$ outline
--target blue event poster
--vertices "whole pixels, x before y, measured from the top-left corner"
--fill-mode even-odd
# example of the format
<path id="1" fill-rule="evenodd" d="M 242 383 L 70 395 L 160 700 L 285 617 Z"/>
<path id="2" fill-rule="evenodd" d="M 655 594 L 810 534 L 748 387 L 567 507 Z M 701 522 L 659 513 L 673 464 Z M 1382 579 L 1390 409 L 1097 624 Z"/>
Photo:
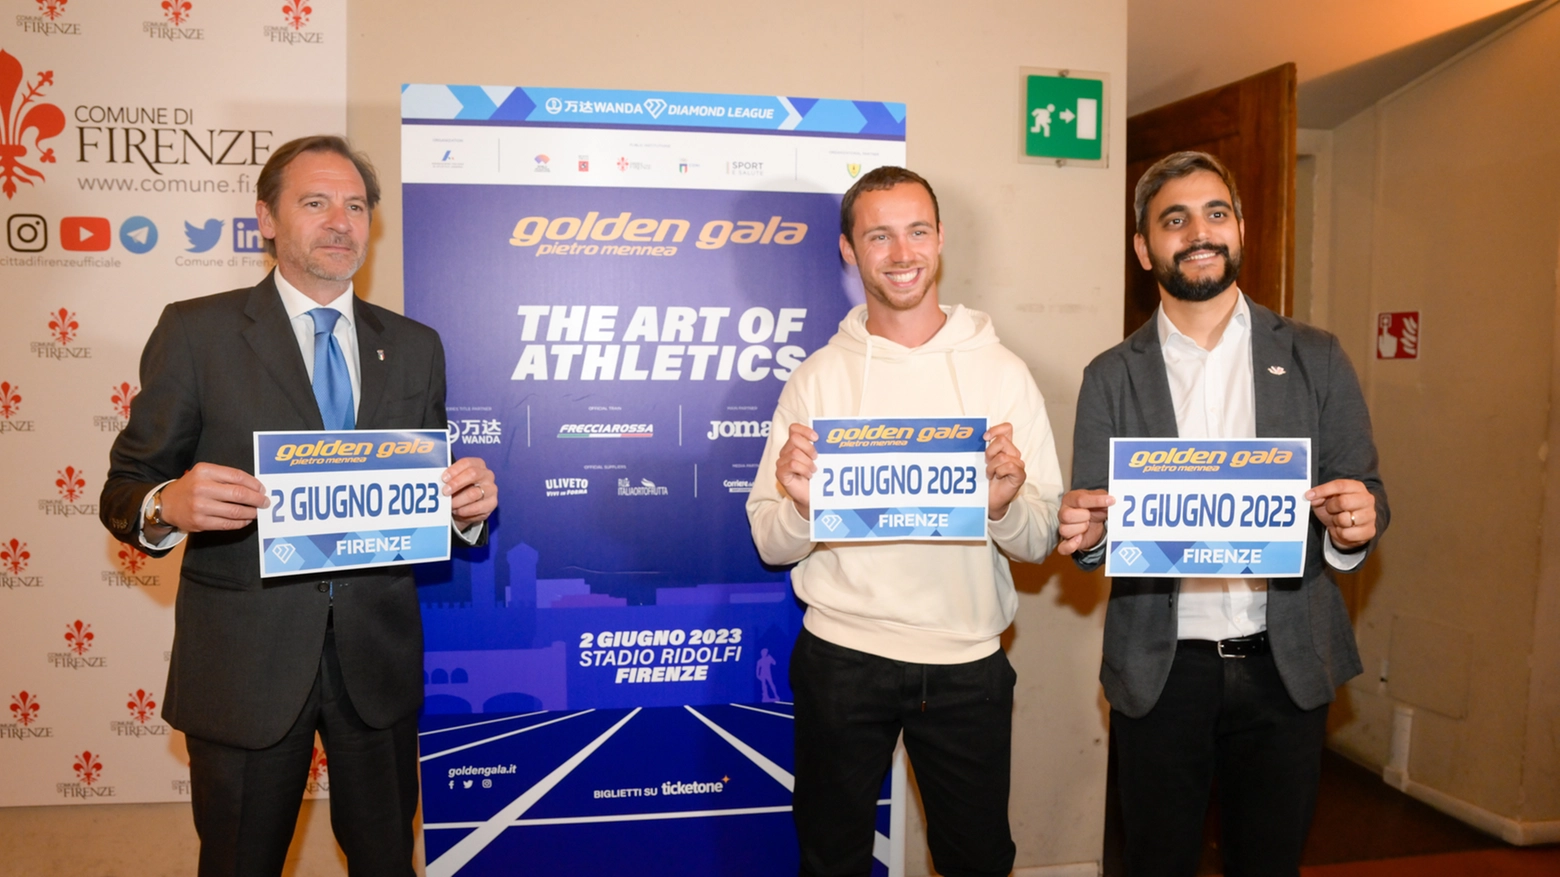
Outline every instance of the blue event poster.
<path id="1" fill-rule="evenodd" d="M 793 874 L 798 867 L 790 811 L 793 724 L 786 668 L 802 616 L 784 569 L 765 567 L 752 545 L 744 510 L 777 398 L 793 368 L 827 341 L 862 291 L 838 256 L 839 198 L 859 175 L 879 165 L 904 163 L 904 105 L 790 97 L 410 84 L 401 91 L 406 314 L 439 330 L 447 356 L 451 456 L 480 455 L 494 471 L 502 494 L 488 545 L 419 569 L 425 636 L 426 707 L 421 727 L 426 845 L 429 875 L 514 873 Z M 879 834 L 889 831 L 887 806 L 880 807 Z"/>

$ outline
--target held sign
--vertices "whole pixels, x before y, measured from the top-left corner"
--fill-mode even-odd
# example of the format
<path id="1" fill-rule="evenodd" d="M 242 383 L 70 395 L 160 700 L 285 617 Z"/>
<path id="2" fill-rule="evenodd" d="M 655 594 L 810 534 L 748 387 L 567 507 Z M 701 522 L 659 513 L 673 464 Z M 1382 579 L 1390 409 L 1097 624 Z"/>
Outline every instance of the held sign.
<path id="1" fill-rule="evenodd" d="M 362 430 L 348 431 L 255 432 L 255 471 L 272 503 L 258 513 L 261 577 L 395 565 L 450 559 L 451 502 L 442 492 L 441 475 L 450 464 L 448 436 L 445 430 Z"/>
<path id="2" fill-rule="evenodd" d="M 984 434 L 987 428 L 985 418 L 814 418 L 810 425 L 818 435 L 815 473 L 809 483 L 812 541 L 887 541 L 891 540 L 962 541 L 985 540 L 988 497 Z"/>
<path id="3" fill-rule="evenodd" d="M 1310 439 L 1201 440 L 1197 439 L 1112 439 L 1109 492 L 1117 501 L 1108 511 L 1106 576 L 1153 577 L 1295 577 L 1303 573 L 1311 508 L 1303 495 L 1310 487 Z"/>

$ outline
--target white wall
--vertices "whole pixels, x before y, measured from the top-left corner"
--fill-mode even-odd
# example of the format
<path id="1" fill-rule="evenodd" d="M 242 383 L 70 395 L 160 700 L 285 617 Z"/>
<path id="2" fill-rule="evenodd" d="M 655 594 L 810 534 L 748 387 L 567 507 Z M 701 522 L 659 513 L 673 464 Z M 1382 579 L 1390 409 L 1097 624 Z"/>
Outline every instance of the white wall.
<path id="1" fill-rule="evenodd" d="M 1507 838 L 1560 838 L 1560 675 L 1555 649 L 1560 640 L 1560 499 L 1551 470 L 1560 429 L 1551 415 L 1556 369 L 1557 242 L 1560 238 L 1560 83 L 1553 60 L 1560 55 L 1560 4 L 1543 5 L 1509 30 L 1424 77 L 1333 131 L 1333 201 L 1329 328 L 1339 333 L 1360 370 L 1372 408 L 1394 519 L 1380 552 L 1350 589 L 1367 674 L 1348 685 L 1334 717 L 1334 746 L 1371 765 L 1386 764 L 1394 704 L 1415 707 L 1408 764 L 1409 791 Z M 1423 320 L 1421 355 L 1417 362 L 1373 359 L 1373 317 L 1378 311 L 1420 310 Z"/>

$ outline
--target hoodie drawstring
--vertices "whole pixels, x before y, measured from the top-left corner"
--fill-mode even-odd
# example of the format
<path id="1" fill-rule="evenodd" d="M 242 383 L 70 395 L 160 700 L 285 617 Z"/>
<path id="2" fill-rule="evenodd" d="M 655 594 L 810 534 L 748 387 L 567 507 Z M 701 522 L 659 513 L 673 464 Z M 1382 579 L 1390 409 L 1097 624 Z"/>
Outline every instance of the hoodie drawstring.
<path id="1" fill-rule="evenodd" d="M 966 408 L 953 353 L 952 349 L 945 351 L 945 357 L 951 377 L 954 390 L 958 405 L 959 413 L 962 416 L 967 414 Z"/>
<path id="2" fill-rule="evenodd" d="M 921 664 L 921 692 L 920 711 L 925 713 L 927 705 L 927 679 L 928 669 L 926 664 Z"/>
<path id="3" fill-rule="evenodd" d="M 868 332 L 866 339 L 866 348 L 862 379 L 862 386 L 856 414 L 858 418 L 864 416 L 864 407 L 869 383 L 872 358 L 873 336 Z"/>

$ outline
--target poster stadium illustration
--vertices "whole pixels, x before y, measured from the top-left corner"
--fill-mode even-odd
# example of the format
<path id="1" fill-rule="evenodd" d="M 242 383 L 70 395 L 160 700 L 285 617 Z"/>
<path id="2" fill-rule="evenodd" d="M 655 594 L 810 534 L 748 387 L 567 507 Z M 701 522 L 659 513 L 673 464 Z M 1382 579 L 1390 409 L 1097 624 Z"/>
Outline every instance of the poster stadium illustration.
<path id="1" fill-rule="evenodd" d="M 839 197 L 867 169 L 904 162 L 905 109 L 902 104 L 760 96 L 409 84 L 401 92 L 406 313 L 438 329 L 447 348 L 452 455 L 482 455 L 504 489 L 489 545 L 421 569 L 428 700 L 421 726 L 425 837 L 429 875 L 510 873 L 793 874 L 798 866 L 790 810 L 793 723 L 786 666 L 802 618 L 784 570 L 762 566 L 750 539 L 744 509 L 776 400 L 791 370 L 832 336 L 841 317 L 863 294 L 837 251 Z M 891 810 L 886 782 L 875 847 L 878 872 L 889 874 Z"/>

